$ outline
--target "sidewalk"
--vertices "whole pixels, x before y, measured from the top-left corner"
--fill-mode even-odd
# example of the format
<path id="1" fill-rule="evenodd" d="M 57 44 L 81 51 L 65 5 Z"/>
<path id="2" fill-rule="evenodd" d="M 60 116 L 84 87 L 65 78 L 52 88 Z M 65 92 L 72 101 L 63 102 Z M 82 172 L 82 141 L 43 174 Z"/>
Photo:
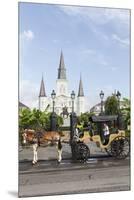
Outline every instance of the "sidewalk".
<path id="1" fill-rule="evenodd" d="M 57 150 L 55 146 L 50 146 L 46 147 L 39 147 L 38 150 L 38 160 L 53 160 L 57 159 Z M 27 161 L 32 161 L 33 157 L 33 153 L 32 146 L 30 147 L 28 147 L 20 149 L 19 154 L 19 160 L 20 162 Z M 108 154 L 104 151 L 102 153 L 102 151 L 99 147 L 98 148 L 94 142 L 90 142 L 87 144 L 90 150 L 90 156 L 91 158 L 97 156 L 104 156 Z M 63 160 L 66 159 L 71 159 L 72 155 L 71 153 L 71 149 L 69 144 L 64 143 L 62 144 L 63 146 L 63 152 L 62 154 Z"/>

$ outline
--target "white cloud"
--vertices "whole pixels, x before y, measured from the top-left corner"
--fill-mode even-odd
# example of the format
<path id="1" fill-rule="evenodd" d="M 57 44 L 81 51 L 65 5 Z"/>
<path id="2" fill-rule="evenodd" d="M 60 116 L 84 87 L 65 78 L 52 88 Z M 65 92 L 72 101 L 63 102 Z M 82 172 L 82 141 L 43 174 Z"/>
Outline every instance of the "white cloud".
<path id="1" fill-rule="evenodd" d="M 95 53 L 97 52 L 93 49 L 85 49 L 81 51 L 82 54 L 93 55 L 97 54 Z"/>
<path id="2" fill-rule="evenodd" d="M 53 40 L 54 43 L 58 43 L 60 41 L 56 39 Z"/>
<path id="3" fill-rule="evenodd" d="M 98 53 L 96 58 L 96 62 L 103 66 L 108 66 L 108 62 L 106 60 L 105 56 L 102 54 Z"/>
<path id="4" fill-rule="evenodd" d="M 119 68 L 115 67 L 111 66 L 113 67 L 111 67 L 109 68 L 113 71 L 115 71 Z"/>
<path id="5" fill-rule="evenodd" d="M 130 19 L 130 11 L 126 9 L 106 9 L 105 12 L 105 16 L 110 20 L 118 20 L 122 23 L 124 24 L 128 24 Z"/>
<path id="6" fill-rule="evenodd" d="M 120 38 L 117 34 L 112 34 L 112 39 L 117 42 L 120 42 L 118 43 L 122 46 L 128 46 L 129 44 L 129 39 L 127 38 L 123 38 L 125 39 Z"/>
<path id="7" fill-rule="evenodd" d="M 33 32 L 34 31 L 28 30 L 24 30 L 21 34 L 21 38 L 27 40 L 33 40 L 35 36 Z"/>
<path id="8" fill-rule="evenodd" d="M 21 81 L 20 82 L 20 87 L 19 91 L 20 95 L 19 94 L 20 98 L 19 97 L 20 101 L 29 107 L 32 108 L 36 107 L 37 109 L 38 105 L 38 97 L 37 99 L 39 90 L 38 86 L 28 80 L 23 80 Z"/>
<path id="9" fill-rule="evenodd" d="M 81 21 L 82 21 L 88 25 L 93 33 L 94 33 L 99 40 L 103 40 L 107 46 L 108 44 L 109 46 L 111 39 L 111 37 L 109 32 L 107 32 L 103 29 L 101 29 L 101 25 L 107 25 L 109 22 L 111 28 L 110 27 L 109 30 L 111 29 L 112 32 L 114 31 L 116 34 L 124 37 L 128 35 L 129 30 L 130 16 L 130 11 L 126 9 L 120 9 L 104 8 L 88 7 L 68 6 L 59 6 L 60 10 L 61 10 L 66 14 L 70 16 L 74 16 L 76 18 L 76 22 Z M 116 38 L 123 46 L 128 45 L 128 39 L 123 40 L 119 40 Z"/>
<path id="10" fill-rule="evenodd" d="M 115 91 L 116 87 L 115 89 L 112 85 L 106 85 L 102 88 L 99 87 L 95 89 L 97 90 L 95 91 L 98 96 L 98 100 L 100 100 L 99 96 L 101 89 L 104 93 L 105 100 L 108 96 L 113 95 L 111 94 Z"/>
<path id="11" fill-rule="evenodd" d="M 66 6 L 59 6 L 60 9 L 68 15 L 76 16 L 80 15 L 78 16 L 82 17 L 86 19 L 90 19 L 93 22 L 97 24 L 105 24 L 109 22 L 110 21 L 116 21 L 117 23 L 117 20 L 124 24 L 128 24 L 129 20 L 129 16 L 130 16 L 129 10 L 121 9 L 102 8 L 86 7 L 67 6 Z"/>

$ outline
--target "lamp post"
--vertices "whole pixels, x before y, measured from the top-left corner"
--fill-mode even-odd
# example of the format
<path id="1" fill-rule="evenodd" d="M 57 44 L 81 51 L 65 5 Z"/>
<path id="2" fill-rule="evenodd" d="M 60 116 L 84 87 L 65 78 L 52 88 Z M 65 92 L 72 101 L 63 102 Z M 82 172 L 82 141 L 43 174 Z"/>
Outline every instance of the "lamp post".
<path id="1" fill-rule="evenodd" d="M 75 94 L 73 90 L 71 94 L 72 104 L 72 111 L 70 115 L 70 142 L 72 155 L 72 159 L 75 159 L 76 155 L 75 149 L 74 146 L 74 139 L 73 141 L 74 138 L 76 125 L 77 123 L 77 117 L 75 112 L 74 111 L 74 106 Z"/>
<path id="2" fill-rule="evenodd" d="M 52 90 L 51 97 L 53 101 L 53 112 L 54 114 L 54 109 L 55 101 L 54 101 L 56 97 L 56 94 L 54 90 Z"/>
<path id="3" fill-rule="evenodd" d="M 100 95 L 99 93 L 101 101 L 101 113 L 100 113 L 102 116 L 103 112 L 103 103 L 104 93 L 101 89 Z"/>
<path id="4" fill-rule="evenodd" d="M 72 113 L 74 113 L 74 104 L 75 94 L 73 90 L 71 94 L 72 104 Z"/>
<path id="5" fill-rule="evenodd" d="M 56 94 L 54 90 L 52 90 L 51 96 L 53 105 L 51 106 L 53 106 L 52 113 L 50 118 L 51 122 L 50 125 L 51 123 L 51 131 L 56 131 L 56 127 L 57 129 L 56 124 L 56 120 L 57 122 L 56 117 L 56 113 L 54 111 L 55 102 Z"/>
<path id="6" fill-rule="evenodd" d="M 118 100 L 118 113 L 120 113 L 120 102 L 121 94 L 118 90 L 116 95 Z"/>
<path id="7" fill-rule="evenodd" d="M 116 95 L 118 102 L 118 128 L 121 129 L 122 127 L 122 123 L 121 122 L 122 118 L 121 120 L 120 106 L 121 93 L 118 91 L 117 91 Z"/>

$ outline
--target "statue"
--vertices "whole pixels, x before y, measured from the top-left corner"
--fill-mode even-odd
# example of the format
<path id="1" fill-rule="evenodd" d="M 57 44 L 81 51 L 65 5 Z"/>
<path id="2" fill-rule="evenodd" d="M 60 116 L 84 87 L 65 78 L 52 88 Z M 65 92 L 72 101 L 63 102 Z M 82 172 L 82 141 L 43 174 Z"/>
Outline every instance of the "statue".
<path id="1" fill-rule="evenodd" d="M 68 118 L 69 114 L 66 106 L 64 108 L 63 106 L 63 111 L 60 115 L 65 119 Z"/>

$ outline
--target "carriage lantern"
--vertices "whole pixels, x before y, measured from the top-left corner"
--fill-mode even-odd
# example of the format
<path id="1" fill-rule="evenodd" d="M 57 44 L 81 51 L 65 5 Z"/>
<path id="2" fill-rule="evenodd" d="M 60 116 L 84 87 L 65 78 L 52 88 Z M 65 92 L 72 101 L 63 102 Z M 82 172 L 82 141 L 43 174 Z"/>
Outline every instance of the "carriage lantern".
<path id="1" fill-rule="evenodd" d="M 71 94 L 72 104 L 72 114 L 74 111 L 74 104 L 75 94 L 73 90 Z"/>
<path id="2" fill-rule="evenodd" d="M 101 115 L 103 112 L 103 104 L 104 92 L 101 90 L 100 94 L 98 95 L 100 95 L 101 103 Z"/>

